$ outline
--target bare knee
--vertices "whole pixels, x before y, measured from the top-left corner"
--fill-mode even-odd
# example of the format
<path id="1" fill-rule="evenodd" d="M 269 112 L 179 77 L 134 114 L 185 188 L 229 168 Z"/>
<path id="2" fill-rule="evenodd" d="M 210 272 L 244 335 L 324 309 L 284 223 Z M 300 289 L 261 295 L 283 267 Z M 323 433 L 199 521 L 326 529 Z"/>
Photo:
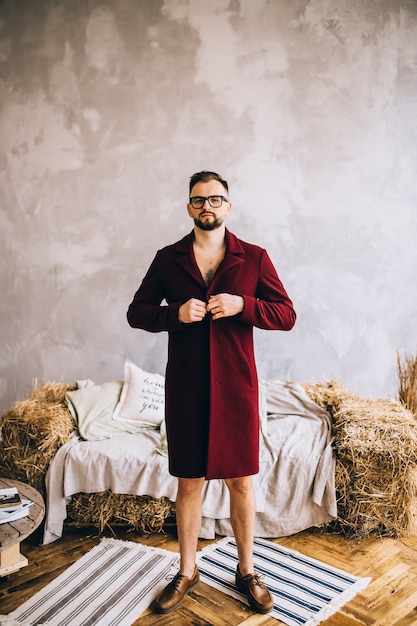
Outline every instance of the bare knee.
<path id="1" fill-rule="evenodd" d="M 201 493 L 204 482 L 204 477 L 202 478 L 179 478 L 178 481 L 177 497 L 187 498 L 199 497 Z"/>
<path id="2" fill-rule="evenodd" d="M 245 476 L 241 477 L 229 479 L 225 479 L 225 483 L 229 490 L 231 494 L 246 496 L 251 495 L 253 491 L 252 482 L 252 476 Z"/>

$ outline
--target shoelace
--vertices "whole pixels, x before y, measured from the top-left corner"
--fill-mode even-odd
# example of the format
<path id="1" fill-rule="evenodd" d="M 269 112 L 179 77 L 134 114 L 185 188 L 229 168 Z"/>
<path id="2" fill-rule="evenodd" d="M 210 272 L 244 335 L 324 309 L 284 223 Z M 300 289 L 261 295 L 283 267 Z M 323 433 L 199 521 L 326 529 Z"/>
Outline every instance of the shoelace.
<path id="1" fill-rule="evenodd" d="M 165 578 L 170 581 L 169 584 L 170 587 L 176 589 L 177 591 L 182 578 L 187 578 L 179 572 L 175 575 L 176 576 L 170 575 Z"/>
<path id="2" fill-rule="evenodd" d="M 256 574 L 253 574 L 248 582 L 252 584 L 257 585 L 261 587 L 263 587 L 265 586 L 262 580 L 265 577 L 264 574 L 258 575 L 260 574 L 254 573 Z"/>

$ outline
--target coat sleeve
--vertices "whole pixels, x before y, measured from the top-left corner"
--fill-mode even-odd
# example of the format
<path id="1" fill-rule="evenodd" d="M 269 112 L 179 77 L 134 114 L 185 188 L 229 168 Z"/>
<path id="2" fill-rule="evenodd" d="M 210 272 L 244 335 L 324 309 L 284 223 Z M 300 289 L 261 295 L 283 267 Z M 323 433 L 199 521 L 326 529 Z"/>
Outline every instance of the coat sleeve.
<path id="1" fill-rule="evenodd" d="M 296 320 L 296 315 L 293 304 L 286 291 L 266 250 L 262 250 L 259 267 L 259 272 L 258 287 L 256 296 L 250 296 L 244 295 L 245 305 L 244 309 L 239 318 L 242 322 L 250 324 L 261 329 L 272 330 L 283 330 L 287 331 L 292 329 Z"/>
<path id="2" fill-rule="evenodd" d="M 127 313 L 127 320 L 131 327 L 138 328 L 151 332 L 155 332 L 168 331 L 172 332 L 184 330 L 184 327 L 178 319 L 178 312 L 181 302 L 161 305 L 165 295 L 163 265 L 159 251 L 156 255 L 132 301 L 129 306 Z"/>

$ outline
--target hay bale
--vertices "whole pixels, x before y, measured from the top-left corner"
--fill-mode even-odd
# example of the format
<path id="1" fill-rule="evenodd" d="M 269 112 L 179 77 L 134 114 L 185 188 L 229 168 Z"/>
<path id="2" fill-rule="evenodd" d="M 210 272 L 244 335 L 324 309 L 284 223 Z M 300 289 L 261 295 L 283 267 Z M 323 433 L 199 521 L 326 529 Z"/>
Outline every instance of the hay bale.
<path id="1" fill-rule="evenodd" d="M 130 526 L 140 533 L 150 533 L 162 531 L 165 520 L 174 513 L 175 507 L 166 496 L 158 499 L 147 496 L 139 496 L 120 494 L 115 494 L 109 491 L 92 494 L 80 493 L 73 495 L 67 510 L 68 515 L 67 522 L 73 522 L 76 526 L 87 525 L 92 525 L 98 528 L 101 533 L 106 526 L 121 524 Z"/>
<path id="2" fill-rule="evenodd" d="M 352 396 L 351 395 L 340 382 L 333 380 L 325 381 L 301 385 L 309 397 L 319 406 L 330 413 L 333 416 L 339 409 L 340 405 L 344 398 Z"/>
<path id="3" fill-rule="evenodd" d="M 65 399 L 66 392 L 77 386 L 60 383 L 47 382 L 35 388 L 29 398 L 23 401 L 16 402 L 11 408 L 4 413 L 1 423 L 2 437 L 2 449 L 1 468 L 3 473 L 28 483 L 45 495 L 44 479 L 47 469 L 58 448 L 64 443 L 68 441 L 74 428 L 74 421 L 68 409 Z"/>
<path id="4" fill-rule="evenodd" d="M 365 537 L 371 534 L 399 537 L 414 533 L 417 529 L 416 505 L 417 499 L 417 423 L 412 413 L 401 403 L 390 399 L 369 399 L 351 394 L 343 387 L 333 382 L 304 386 L 307 393 L 316 403 L 328 410 L 332 417 L 336 465 L 335 480 L 338 504 L 338 519 L 330 524 L 329 528 L 358 537 Z"/>

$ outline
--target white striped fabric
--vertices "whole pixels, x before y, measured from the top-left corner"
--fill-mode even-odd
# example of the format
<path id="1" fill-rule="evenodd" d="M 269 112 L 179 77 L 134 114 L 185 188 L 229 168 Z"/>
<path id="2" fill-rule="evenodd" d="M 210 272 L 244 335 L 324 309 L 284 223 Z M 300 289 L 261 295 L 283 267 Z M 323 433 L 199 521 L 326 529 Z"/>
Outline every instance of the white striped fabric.
<path id="1" fill-rule="evenodd" d="M 274 610 L 268 615 L 290 626 L 316 626 L 333 614 L 369 584 L 371 579 L 357 577 L 269 541 L 256 538 L 254 548 L 255 569 L 274 596 Z M 247 603 L 246 598 L 235 589 L 235 574 L 238 561 L 236 544 L 234 538 L 226 538 L 200 551 L 198 559 L 201 580 L 221 591 Z"/>
<path id="2" fill-rule="evenodd" d="M 52 626 L 130 626 L 149 605 L 159 592 L 167 583 L 166 577 L 173 572 L 173 564 L 179 559 L 177 554 L 156 548 L 152 548 L 136 543 L 110 539 L 104 539 L 47 586 L 9 615 L 18 622 L 31 625 L 46 624 Z"/>

